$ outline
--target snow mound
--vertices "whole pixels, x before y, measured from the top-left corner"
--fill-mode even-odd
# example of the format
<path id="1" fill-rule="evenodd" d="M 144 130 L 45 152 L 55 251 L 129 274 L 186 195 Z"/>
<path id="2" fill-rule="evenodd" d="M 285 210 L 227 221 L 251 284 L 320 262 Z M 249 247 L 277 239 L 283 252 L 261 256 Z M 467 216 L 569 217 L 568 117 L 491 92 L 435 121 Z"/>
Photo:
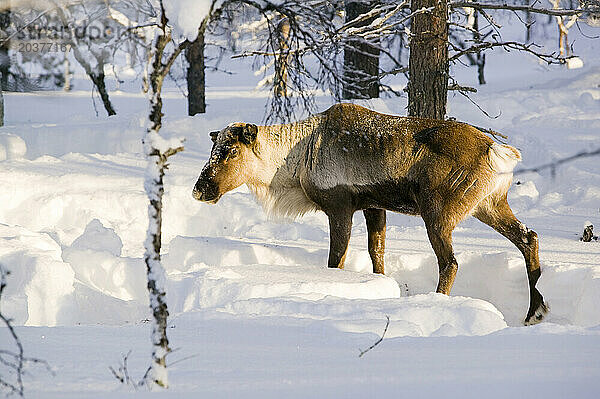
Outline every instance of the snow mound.
<path id="1" fill-rule="evenodd" d="M 544 269 L 538 285 L 540 291 L 545 293 L 547 297 L 552 299 L 549 304 L 551 312 L 549 321 L 563 323 L 567 322 L 587 327 L 600 325 L 600 313 L 597 308 L 600 301 L 600 268 L 590 268 L 575 264 L 569 265 L 565 264 L 557 267 Z"/>
<path id="2" fill-rule="evenodd" d="M 312 251 L 302 248 L 279 245 L 269 245 L 225 238 L 195 238 L 177 237 L 170 244 L 170 253 L 164 256 L 163 261 L 168 273 L 167 297 L 173 310 L 178 313 L 212 308 L 239 316 L 276 316 L 331 321 L 333 326 L 344 331 L 373 333 L 387 314 L 391 318 L 390 336 L 470 335 L 486 334 L 507 327 L 503 315 L 490 303 L 477 299 L 430 294 L 401 298 L 401 291 L 395 279 L 386 276 L 327 268 L 319 265 L 325 260 L 326 251 Z"/>
<path id="3" fill-rule="evenodd" d="M 82 235 L 75 240 L 73 242 L 70 247 L 71 250 L 78 250 L 93 249 L 97 251 L 105 251 L 117 257 L 121 255 L 123 245 L 120 238 L 113 229 L 107 228 L 97 219 L 93 219 L 86 227 Z"/>
<path id="4" fill-rule="evenodd" d="M 163 259 L 163 263 L 167 271 L 177 271 L 181 272 L 192 271 L 198 267 L 215 266 L 219 267 L 260 264 L 273 264 L 289 266 L 302 265 L 322 265 L 328 252 L 321 250 L 311 250 L 300 246 L 296 247 L 287 245 L 271 244 L 249 240 L 236 240 L 231 238 L 219 237 L 176 237 L 169 244 L 169 252 Z"/>
<path id="5" fill-rule="evenodd" d="M 476 299 L 432 294 L 403 297 L 397 282 L 392 277 L 327 268 L 320 265 L 326 254 L 323 250 L 311 251 L 299 247 L 259 244 L 251 241 L 226 238 L 195 238 L 177 237 L 170 244 L 170 252 L 162 257 L 168 274 L 167 293 L 171 315 L 193 311 L 222 312 L 241 317 L 273 316 L 325 321 L 334 328 L 350 332 L 377 332 L 386 315 L 392 320 L 388 336 L 475 335 L 486 334 L 507 327 L 502 314 L 490 303 Z M 30 232 L 23 228 L 0 225 L 0 262 L 12 271 L 6 308 L 19 324 L 33 325 L 120 324 L 140 321 L 148 316 L 144 263 L 142 259 L 121 256 L 121 240 L 114 230 L 103 226 L 99 220 L 92 220 L 81 235 L 70 245 L 62 248 L 47 234 Z"/>
<path id="6" fill-rule="evenodd" d="M 31 161 L 25 160 L 6 161 L 4 172 L 0 174 L 0 184 L 4 189 L 0 191 L 0 201 L 3 205 L 0 209 L 0 221 L 9 224 L 21 226 L 31 231 L 49 231 L 61 246 L 68 246 L 81 235 L 88 223 L 94 219 L 100 220 L 106 225 L 114 228 L 123 243 L 123 252 L 127 254 L 137 251 L 136 256 L 142 251 L 137 248 L 144 237 L 146 226 L 145 196 L 141 179 L 143 169 L 137 166 L 144 161 L 134 158 L 117 165 L 111 156 L 71 154 L 59 159 L 48 156 Z"/>
<path id="7" fill-rule="evenodd" d="M 372 332 L 380 335 L 387 316 L 391 320 L 386 336 L 390 338 L 404 336 L 426 337 L 433 336 L 485 335 L 508 327 L 501 314 L 490 302 L 464 297 L 449 297 L 442 294 L 431 293 L 402 298 L 373 300 L 362 299 L 342 300 L 330 296 L 316 301 L 307 301 L 295 298 L 285 299 L 280 298 L 258 299 L 231 302 L 224 308 L 226 312 L 237 315 L 274 316 L 282 316 L 330 321 L 333 326 L 342 331 L 357 333 Z"/>
<path id="8" fill-rule="evenodd" d="M 24 157 L 27 151 L 27 146 L 24 140 L 20 137 L 13 134 L 7 133 L 0 133 L 0 161 L 7 160 L 15 159 L 19 159 Z"/>
<path id="9" fill-rule="evenodd" d="M 105 228 L 97 221 L 92 221 L 83 235 L 76 240 L 72 246 L 62 248 L 49 234 L 32 232 L 20 227 L 0 224 L 0 264 L 11 273 L 1 304 L 17 325 L 44 326 L 105 323 L 116 324 L 138 321 L 146 317 L 148 313 L 144 263 L 142 259 L 121 257 L 107 250 L 115 250 L 116 238 L 113 231 Z"/>
<path id="10" fill-rule="evenodd" d="M 100 221 L 94 219 L 87 226 L 83 234 L 73 242 L 71 246 L 65 248 L 62 253 L 63 260 L 71 265 L 79 284 L 85 286 L 89 290 L 96 291 L 98 295 L 125 301 L 137 300 L 143 303 L 146 294 L 145 267 L 142 259 L 121 257 L 122 242 L 112 229 L 105 228 Z"/>
<path id="11" fill-rule="evenodd" d="M 527 181 L 522 183 L 514 185 L 513 186 L 510 191 L 509 198 L 511 206 L 517 209 L 526 209 L 530 207 L 536 203 L 539 198 L 539 192 L 536 187 L 534 181 Z"/>
<path id="12" fill-rule="evenodd" d="M 65 323 L 69 320 L 69 313 L 75 310 L 75 303 L 73 299 L 74 272 L 61 258 L 61 248 L 48 234 L 30 232 L 20 227 L 10 226 L 0 223 L 0 262 L 6 270 L 10 271 L 6 290 L 2 300 L 3 309 L 12 317 L 17 324 L 45 326 L 52 326 Z"/>
<path id="13" fill-rule="evenodd" d="M 399 298 L 400 291 L 396 281 L 385 276 L 357 273 L 321 267 L 299 266 L 269 265 L 264 264 L 217 267 L 199 265 L 195 266 L 201 270 L 185 273 L 169 274 L 169 286 L 167 295 L 176 312 L 213 307 L 223 308 L 234 302 L 263 298 L 298 298 L 310 300 L 318 300 L 330 296 L 351 299 L 368 299 Z"/>

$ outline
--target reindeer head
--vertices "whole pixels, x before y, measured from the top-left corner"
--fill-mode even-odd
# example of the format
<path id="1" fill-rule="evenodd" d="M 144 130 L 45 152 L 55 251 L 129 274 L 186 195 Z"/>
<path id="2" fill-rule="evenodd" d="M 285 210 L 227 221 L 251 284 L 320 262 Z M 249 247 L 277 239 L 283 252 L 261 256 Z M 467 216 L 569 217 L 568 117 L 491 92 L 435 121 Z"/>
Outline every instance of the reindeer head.
<path id="1" fill-rule="evenodd" d="M 210 158 L 204 167 L 196 183 L 192 193 L 194 198 L 201 201 L 215 204 L 222 195 L 240 186 L 248 181 L 252 168 L 253 161 L 256 156 L 253 151 L 259 127 L 253 124 L 241 123 L 234 123 L 219 131 L 209 133 L 214 144 L 213 145 Z"/>

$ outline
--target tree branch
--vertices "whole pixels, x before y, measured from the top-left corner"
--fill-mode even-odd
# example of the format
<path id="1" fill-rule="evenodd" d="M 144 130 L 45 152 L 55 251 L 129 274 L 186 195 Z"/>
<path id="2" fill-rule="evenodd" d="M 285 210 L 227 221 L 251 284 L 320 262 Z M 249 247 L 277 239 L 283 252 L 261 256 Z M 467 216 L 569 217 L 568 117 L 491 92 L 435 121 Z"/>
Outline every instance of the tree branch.
<path id="1" fill-rule="evenodd" d="M 479 3 L 473 2 L 458 1 L 449 3 L 449 8 L 453 9 L 458 8 L 473 8 L 481 11 L 486 10 L 500 10 L 523 11 L 554 16 L 568 16 L 579 15 L 586 12 L 600 12 L 600 6 L 594 5 L 590 7 L 574 9 L 553 9 L 539 8 L 522 5 L 510 5 L 505 3 L 501 4 Z"/>
<path id="2" fill-rule="evenodd" d="M 518 42 L 511 41 L 507 42 L 484 42 L 478 43 L 453 55 L 449 58 L 449 62 L 452 62 L 464 55 L 471 53 L 477 53 L 490 48 L 499 47 L 527 52 L 548 63 L 549 64 L 563 64 L 568 57 L 560 57 L 554 53 L 546 54 L 538 52 L 533 49 L 535 47 L 542 47 L 533 43 L 529 44 L 525 44 Z"/>
<path id="3" fill-rule="evenodd" d="M 513 172 L 514 175 L 541 171 L 545 169 L 550 169 L 554 172 L 555 168 L 563 164 L 570 162 L 580 158 L 583 158 L 600 155 L 600 148 L 590 151 L 583 151 L 571 156 L 538 166 L 530 168 L 525 168 L 519 169 Z"/>

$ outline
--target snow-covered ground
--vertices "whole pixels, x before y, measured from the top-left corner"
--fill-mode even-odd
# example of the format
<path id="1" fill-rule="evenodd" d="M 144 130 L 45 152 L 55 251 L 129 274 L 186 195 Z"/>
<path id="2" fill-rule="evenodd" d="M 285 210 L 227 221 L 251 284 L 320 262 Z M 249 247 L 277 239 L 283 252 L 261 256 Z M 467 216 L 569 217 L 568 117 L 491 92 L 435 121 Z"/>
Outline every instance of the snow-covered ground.
<path id="1" fill-rule="evenodd" d="M 166 92 L 164 133 L 186 137 L 186 151 L 173 157 L 166 179 L 163 237 L 163 262 L 168 274 L 167 293 L 171 316 L 169 333 L 172 348 L 168 397 L 357 397 L 526 397 L 598 397 L 600 389 L 600 242 L 582 243 L 578 239 L 587 220 L 600 227 L 600 158 L 584 158 L 552 170 L 517 175 L 508 199 L 519 218 L 539 234 L 542 275 L 538 286 L 552 309 L 545 322 L 535 327 L 521 327 L 528 303 L 525 267 L 520 253 L 506 239 L 472 218 L 455 229 L 454 240 L 459 269 L 451 297 L 435 294 L 437 265 L 421 219 L 388 213 L 386 276 L 371 275 L 364 220 L 357 212 L 345 271 L 327 269 L 328 231 L 325 215 L 311 214 L 288 224 L 268 219 L 244 186 L 224 196 L 216 206 L 193 201 L 191 190 L 211 148 L 208 133 L 234 121 L 262 122 L 266 93 L 254 91 L 247 77 L 224 79 L 209 74 L 208 114 L 187 118 L 185 100 L 175 88 Z M 12 272 L 2 303 L 2 310 L 15 319 L 27 355 L 48 360 L 55 375 L 33 366 L 25 381 L 29 398 L 127 397 L 149 395 L 120 385 L 109 372 L 129 350 L 128 369 L 133 378 L 140 378 L 150 361 L 148 313 L 142 245 L 147 225 L 146 199 L 143 187 L 144 162 L 140 141 L 147 112 L 145 96 L 127 92 L 111 92 L 118 115 L 110 118 L 96 116 L 87 91 L 66 93 L 5 94 L 6 124 L 0 131 L 0 262 Z M 541 66 L 529 57 L 494 53 L 488 56 L 488 82 L 475 97 L 481 106 L 499 118 L 491 121 L 460 95 L 449 98 L 449 116 L 503 132 L 522 151 L 524 162 L 516 168 L 532 167 L 600 146 L 600 44 L 591 40 L 584 68 L 576 70 Z M 387 113 L 405 114 L 406 98 L 366 101 L 368 107 Z M 368 348 L 383 332 L 387 315 L 391 320 L 383 343 L 359 359 L 359 350 Z M 11 349 L 7 330 L 0 328 L 0 349 Z M 474 70 L 457 70 L 459 78 L 475 80 Z M 328 98 L 317 99 L 321 111 L 331 104 Z"/>

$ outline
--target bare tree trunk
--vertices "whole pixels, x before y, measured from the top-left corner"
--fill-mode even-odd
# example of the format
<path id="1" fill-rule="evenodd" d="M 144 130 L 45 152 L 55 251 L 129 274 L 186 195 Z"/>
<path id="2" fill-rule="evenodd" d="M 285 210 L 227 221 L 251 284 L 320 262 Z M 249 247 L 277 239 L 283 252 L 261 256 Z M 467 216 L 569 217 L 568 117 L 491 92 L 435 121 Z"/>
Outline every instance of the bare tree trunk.
<path id="1" fill-rule="evenodd" d="M 478 74 L 478 81 L 480 85 L 486 84 L 484 75 L 485 61 L 485 53 L 481 51 L 476 53 L 476 62 Z M 477 10 L 473 10 L 473 38 L 475 43 L 481 43 L 481 35 L 479 31 L 478 21 L 478 17 L 479 13 Z"/>
<path id="2" fill-rule="evenodd" d="M 108 91 L 107 93 L 105 82 L 105 76 L 103 72 L 97 73 L 92 72 L 88 74 L 88 75 L 98 90 L 99 93 L 108 116 L 116 115 L 116 113 L 109 98 Z"/>
<path id="3" fill-rule="evenodd" d="M 367 42 L 363 38 L 358 38 L 350 41 L 344 51 L 344 86 L 342 90 L 342 96 L 344 99 L 367 98 L 379 98 L 379 60 L 380 50 Z M 369 11 L 376 2 L 365 3 L 351 2 L 346 4 L 345 8 L 346 14 L 346 21 L 348 22 Z M 371 18 L 356 24 L 356 27 L 369 25 L 373 22 L 375 18 Z"/>
<path id="4" fill-rule="evenodd" d="M 10 45 L 10 41 L 4 41 L 0 46 L 0 83 L 2 87 L 2 90 L 8 90 L 8 80 L 10 68 L 10 58 L 8 53 Z M 1 12 L 0 13 L 0 30 L 5 32 L 10 25 L 11 21 L 11 16 L 10 7 Z"/>
<path id="5" fill-rule="evenodd" d="M 275 51 L 281 54 L 275 58 L 274 95 L 280 97 L 287 97 L 287 91 L 288 70 L 289 58 L 289 44 L 290 24 L 288 18 L 284 16 L 277 25 L 276 35 L 277 41 Z"/>
<path id="6" fill-rule="evenodd" d="M 145 253 L 144 258 L 147 270 L 147 286 L 154 320 L 151 339 L 153 347 L 151 372 L 149 376 L 152 383 L 162 387 L 168 387 L 168 378 L 166 366 L 166 355 L 170 352 L 169 343 L 166 332 L 168 313 L 164 283 L 165 277 L 165 272 L 161 264 L 160 254 L 161 246 L 162 212 L 162 199 L 164 192 L 164 166 L 166 159 L 155 146 L 154 142 L 160 138 L 158 133 L 162 124 L 162 102 L 161 93 L 164 76 L 161 76 L 162 56 L 167 36 L 161 35 L 157 39 L 152 72 L 150 76 L 150 111 L 149 118 L 151 124 L 146 133 L 144 140 L 144 148 L 148 162 L 144 186 L 149 200 L 148 212 L 149 224 L 145 245 Z"/>
<path id="7" fill-rule="evenodd" d="M 198 36 L 186 49 L 185 54 L 186 60 L 188 61 L 187 76 L 188 100 L 188 115 L 192 116 L 197 114 L 206 112 L 205 89 L 205 61 L 204 54 L 205 44 L 203 31 L 199 31 Z"/>
<path id="8" fill-rule="evenodd" d="M 8 55 L 9 42 L 7 41 L 0 46 L 0 116 L 0 126 L 4 126 L 4 101 L 3 92 L 6 88 L 8 81 L 8 76 L 10 65 L 10 59 Z M 8 9 L 1 13 L 0 14 L 0 30 L 5 31 L 10 24 L 10 9 Z"/>
<path id="9" fill-rule="evenodd" d="M 64 83 L 63 90 L 66 91 L 70 91 L 71 89 L 71 79 L 70 62 L 68 57 L 69 55 L 68 49 L 64 54 Z"/>
<path id="10" fill-rule="evenodd" d="M 165 272 L 161 264 L 160 252 L 161 248 L 162 206 L 162 199 L 164 192 L 164 185 L 163 181 L 166 158 L 152 145 L 153 137 L 159 136 L 155 125 L 147 131 L 144 145 L 148 162 L 145 181 L 145 188 L 150 202 L 148 208 L 149 225 L 145 245 L 145 253 L 144 258 L 147 271 L 147 285 L 153 317 L 153 323 L 151 339 L 153 347 L 151 372 L 149 376 L 152 383 L 164 388 L 168 387 L 168 378 L 166 366 L 166 356 L 170 351 L 168 338 L 166 333 L 168 314 L 165 287 Z M 151 102 L 151 120 L 161 108 L 160 99 Z"/>
<path id="11" fill-rule="evenodd" d="M 149 68 L 144 68 L 144 70 L 142 78 L 142 92 L 144 93 L 148 93 L 150 86 Z M 150 48 L 146 48 L 147 53 L 146 54 L 146 61 L 147 65 L 150 65 L 152 61 L 152 52 Z"/>
<path id="12" fill-rule="evenodd" d="M 172 39 L 161 0 L 159 28 L 161 32 L 157 37 L 151 50 L 152 63 L 150 67 L 149 82 L 150 111 L 149 115 L 150 125 L 147 130 L 144 139 L 144 150 L 148 161 L 144 185 L 149 201 L 148 209 L 149 223 L 146 240 L 144 244 L 145 248 L 144 258 L 147 270 L 147 285 L 153 318 L 151 339 L 153 347 L 152 356 L 152 363 L 148 376 L 151 385 L 168 388 L 168 376 L 166 364 L 166 356 L 171 351 L 167 335 L 167 325 L 168 311 L 165 287 L 165 272 L 160 259 L 162 219 L 162 200 L 164 192 L 163 178 L 168 158 L 178 152 L 183 151 L 182 141 L 178 140 L 168 142 L 158 134 L 162 124 L 162 100 L 161 95 L 163 82 L 174 61 L 190 42 L 186 41 L 178 45 L 164 64 L 165 48 Z"/>
<path id="13" fill-rule="evenodd" d="M 73 25 L 70 28 L 70 46 L 73 50 L 73 54 L 77 62 L 81 65 L 96 87 L 101 97 L 105 110 L 109 116 L 116 115 L 116 113 L 113 107 L 106 89 L 104 70 L 104 60 L 96 57 L 96 64 L 93 69 L 91 65 L 79 48 L 78 36 Z M 68 20 L 67 16 L 62 8 L 56 3 L 54 3 L 60 19 L 64 26 L 70 26 Z"/>
<path id="14" fill-rule="evenodd" d="M 478 78 L 479 84 L 484 85 L 482 84 L 486 84 L 485 75 L 484 77 L 485 59 L 485 53 L 481 52 L 480 51 L 477 55 Z"/>
<path id="15" fill-rule="evenodd" d="M 526 43 L 530 43 L 532 40 L 532 36 L 531 27 L 534 22 L 534 18 L 532 14 L 528 9 L 525 13 L 526 34 Z M 525 5 L 530 6 L 531 6 L 531 0 L 525 0 Z"/>
<path id="16" fill-rule="evenodd" d="M 447 0 L 413 0 L 411 4 L 411 11 L 414 12 L 422 8 L 433 8 L 432 12 L 415 15 L 412 20 L 411 32 L 413 36 L 410 43 L 409 72 L 410 78 L 408 86 L 408 115 L 436 119 L 444 119 L 446 111 L 449 66 L 447 45 L 448 39 L 448 27 L 447 23 L 448 5 Z"/>
<path id="17" fill-rule="evenodd" d="M 3 91 L 1 85 L 0 86 L 0 127 L 3 126 L 4 126 L 4 102 Z"/>

